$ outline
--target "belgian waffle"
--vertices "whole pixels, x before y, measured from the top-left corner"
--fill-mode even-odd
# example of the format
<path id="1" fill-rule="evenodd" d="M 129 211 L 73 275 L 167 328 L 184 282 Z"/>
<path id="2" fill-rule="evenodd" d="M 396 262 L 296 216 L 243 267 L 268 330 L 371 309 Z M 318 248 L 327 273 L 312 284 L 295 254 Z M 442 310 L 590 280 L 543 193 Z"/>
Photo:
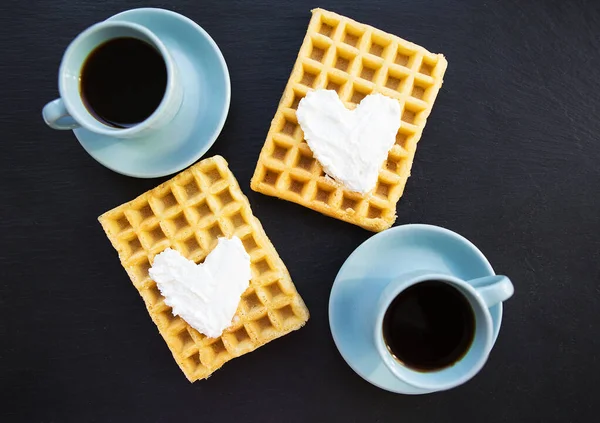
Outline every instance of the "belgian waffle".
<path id="1" fill-rule="evenodd" d="M 251 184 L 252 190 L 300 204 L 327 215 L 355 224 L 372 231 L 379 231 L 389 228 L 396 220 L 396 205 L 403 192 L 412 164 L 416 148 L 438 92 L 442 84 L 447 62 L 443 55 L 430 53 L 422 47 L 372 27 L 322 9 L 315 9 L 295 64 L 263 146 Z M 367 94 L 380 93 L 398 100 L 401 106 L 402 120 L 395 144 L 383 165 L 375 188 L 365 195 L 350 191 L 327 176 L 307 145 L 296 117 L 298 104 L 308 91 L 317 89 L 335 90 L 348 109 L 353 109 Z"/>
<path id="2" fill-rule="evenodd" d="M 117 251 L 122 265 L 142 297 L 149 313 L 172 353 L 177 363 L 190 381 L 206 378 L 229 360 L 252 351 L 272 340 L 302 327 L 309 317 L 308 310 L 296 289 L 284 264 L 266 235 L 258 219 L 253 216 L 249 203 L 223 158 L 216 156 L 200 162 L 166 182 L 131 201 L 103 214 L 99 220 L 113 246 Z M 150 279 L 148 272 L 154 257 L 168 247 L 178 250 L 185 257 L 198 263 L 202 261 L 216 245 L 219 237 L 239 236 L 251 258 L 252 278 L 249 288 L 243 295 L 232 324 L 219 338 L 209 338 L 199 333 L 179 317 L 173 316 L 171 308 L 166 305 L 154 281 Z"/>

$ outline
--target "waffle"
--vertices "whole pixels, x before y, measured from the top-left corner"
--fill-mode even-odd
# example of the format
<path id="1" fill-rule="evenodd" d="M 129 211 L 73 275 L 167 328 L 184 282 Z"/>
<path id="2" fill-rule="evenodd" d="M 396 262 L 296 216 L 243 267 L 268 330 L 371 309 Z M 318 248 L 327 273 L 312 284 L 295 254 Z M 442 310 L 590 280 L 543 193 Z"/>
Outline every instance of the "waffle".
<path id="1" fill-rule="evenodd" d="M 249 203 L 223 158 L 216 156 L 201 161 L 168 181 L 131 201 L 103 214 L 99 220 L 113 246 L 117 251 L 122 265 L 142 297 L 149 313 L 179 366 L 190 381 L 206 378 L 228 361 L 253 350 L 304 325 L 310 314 L 296 289 L 284 264 L 266 235 L 258 219 L 253 216 Z M 201 262 L 216 245 L 218 237 L 238 235 L 251 258 L 252 277 L 249 287 L 242 297 L 231 327 L 225 330 L 219 338 L 209 338 L 199 333 L 179 317 L 173 316 L 171 308 L 166 305 L 154 281 L 149 278 L 148 270 L 155 255 L 170 246 L 192 261 Z"/>
<path id="2" fill-rule="evenodd" d="M 358 225 L 368 230 L 379 231 L 389 228 L 396 220 L 396 205 L 402 194 L 409 175 L 416 147 L 441 85 L 447 62 L 443 55 L 431 53 L 421 47 L 395 36 L 328 11 L 315 9 L 297 59 L 266 138 L 250 187 L 255 191 L 297 203 L 329 216 Z M 398 100 L 401 106 L 402 120 L 395 144 L 382 166 L 375 189 L 366 194 L 352 192 L 327 176 L 304 140 L 303 133 L 297 122 L 296 111 L 299 101 L 311 90 L 324 88 L 336 91 L 348 109 L 353 109 L 367 94 L 380 93 Z"/>

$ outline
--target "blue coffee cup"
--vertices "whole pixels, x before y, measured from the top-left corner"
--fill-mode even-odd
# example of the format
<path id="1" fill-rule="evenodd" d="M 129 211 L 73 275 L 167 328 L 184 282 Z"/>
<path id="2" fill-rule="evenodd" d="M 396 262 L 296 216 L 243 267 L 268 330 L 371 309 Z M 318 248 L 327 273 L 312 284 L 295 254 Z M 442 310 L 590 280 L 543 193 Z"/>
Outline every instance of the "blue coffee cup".
<path id="1" fill-rule="evenodd" d="M 425 271 L 416 271 L 391 281 L 383 290 L 376 307 L 373 322 L 375 346 L 382 360 L 395 377 L 407 384 L 417 388 L 432 391 L 440 391 L 450 389 L 466 382 L 476 375 L 485 364 L 493 346 L 493 324 L 489 308 L 510 298 L 514 292 L 513 283 L 505 276 L 495 275 L 467 281 L 452 276 Z M 473 338 L 468 348 L 459 360 L 449 366 L 433 371 L 424 371 L 416 369 L 404 364 L 395 357 L 389 349 L 384 338 L 383 324 L 386 312 L 394 300 L 403 292 L 409 288 L 425 281 L 435 281 L 449 285 L 461 294 L 468 303 L 473 313 L 475 324 Z"/>
<path id="2" fill-rule="evenodd" d="M 162 127 L 171 121 L 179 111 L 183 97 L 183 89 L 176 65 L 165 45 L 153 32 L 141 25 L 129 22 L 115 21 L 104 21 L 91 26 L 76 37 L 67 48 L 62 59 L 59 71 L 59 86 L 60 98 L 49 102 L 43 109 L 43 117 L 48 126 L 54 129 L 65 130 L 82 127 L 94 133 L 121 139 L 137 138 L 146 136 Z M 100 120 L 89 111 L 82 96 L 80 88 L 80 77 L 83 66 L 87 58 L 97 47 L 110 40 L 122 37 L 129 37 L 139 39 L 153 46 L 162 57 L 166 66 L 167 76 L 166 89 L 162 100 L 154 112 L 144 121 L 130 127 L 124 128 L 113 127 Z"/>

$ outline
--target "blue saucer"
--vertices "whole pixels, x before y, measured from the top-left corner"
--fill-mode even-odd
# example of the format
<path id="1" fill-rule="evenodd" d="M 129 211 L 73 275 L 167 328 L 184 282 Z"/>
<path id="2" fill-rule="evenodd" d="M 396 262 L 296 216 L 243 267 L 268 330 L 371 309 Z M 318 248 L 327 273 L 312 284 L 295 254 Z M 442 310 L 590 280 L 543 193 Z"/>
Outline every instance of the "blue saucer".
<path id="1" fill-rule="evenodd" d="M 229 73 L 224 59 L 217 45 L 201 27 L 191 20 L 175 12 L 153 8 L 132 9 L 116 15 L 108 19 L 141 24 L 154 32 L 163 42 L 169 50 L 178 67 L 184 91 L 184 98 L 179 112 L 173 120 L 151 136 L 137 139 L 121 140 L 99 135 L 82 128 L 75 129 L 74 133 L 85 150 L 97 161 L 111 170 L 129 176 L 144 178 L 160 177 L 180 171 L 198 160 L 213 144 L 222 130 L 229 108 L 231 91 Z"/>
<path id="2" fill-rule="evenodd" d="M 422 270 L 451 275 L 466 280 L 495 274 L 490 264 L 482 253 L 471 243 L 461 236 L 449 230 L 434 226 L 416 224 L 396 227 L 375 235 L 363 243 L 350 255 L 341 268 L 333 284 L 329 304 L 329 318 L 332 335 L 335 343 L 342 356 L 352 369 L 371 384 L 392 392 L 406 394 L 426 394 L 434 391 L 419 389 L 398 380 L 387 368 L 378 354 L 373 339 L 373 331 L 362 317 L 371 315 L 383 289 L 389 281 L 407 272 Z M 502 303 L 490 308 L 494 329 L 494 343 L 497 339 L 502 319 Z"/>

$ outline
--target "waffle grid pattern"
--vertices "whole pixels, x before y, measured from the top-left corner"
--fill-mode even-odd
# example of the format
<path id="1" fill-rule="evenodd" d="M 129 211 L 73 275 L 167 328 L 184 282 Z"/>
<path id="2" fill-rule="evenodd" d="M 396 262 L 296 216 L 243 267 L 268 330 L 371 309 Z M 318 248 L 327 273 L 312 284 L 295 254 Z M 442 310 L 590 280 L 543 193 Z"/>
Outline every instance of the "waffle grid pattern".
<path id="1" fill-rule="evenodd" d="M 223 157 L 217 156 L 202 161 L 147 193 L 100 216 L 99 220 L 134 285 L 142 297 L 149 313 L 171 351 L 176 361 L 190 381 L 205 378 L 229 360 L 252 351 L 268 342 L 303 326 L 309 317 L 308 311 L 296 289 L 285 266 L 264 231 L 259 221 L 253 215 L 249 204 Z M 243 295 L 232 324 L 219 338 L 209 338 L 199 333 L 179 317 L 173 316 L 171 308 L 166 305 L 154 281 L 149 278 L 148 271 L 155 256 L 168 247 L 174 248 L 190 260 L 200 263 L 216 245 L 218 237 L 238 235 L 251 258 L 252 278 L 249 288 Z"/>
<path id="2" fill-rule="evenodd" d="M 294 202 L 322 213 L 360 226 L 373 231 L 388 229 L 396 220 L 396 205 L 403 192 L 411 167 L 416 148 L 442 82 L 447 63 L 443 55 L 430 53 L 423 48 L 398 37 L 325 10 L 315 9 L 297 59 L 271 125 L 251 183 L 251 188 L 258 192 Z M 394 145 L 382 167 L 376 187 L 365 195 L 350 191 L 326 175 L 320 165 L 314 158 L 296 118 L 298 103 L 308 92 L 317 89 L 335 90 L 347 108 L 352 109 L 368 94 L 380 93 L 400 101 L 402 122 Z"/>

